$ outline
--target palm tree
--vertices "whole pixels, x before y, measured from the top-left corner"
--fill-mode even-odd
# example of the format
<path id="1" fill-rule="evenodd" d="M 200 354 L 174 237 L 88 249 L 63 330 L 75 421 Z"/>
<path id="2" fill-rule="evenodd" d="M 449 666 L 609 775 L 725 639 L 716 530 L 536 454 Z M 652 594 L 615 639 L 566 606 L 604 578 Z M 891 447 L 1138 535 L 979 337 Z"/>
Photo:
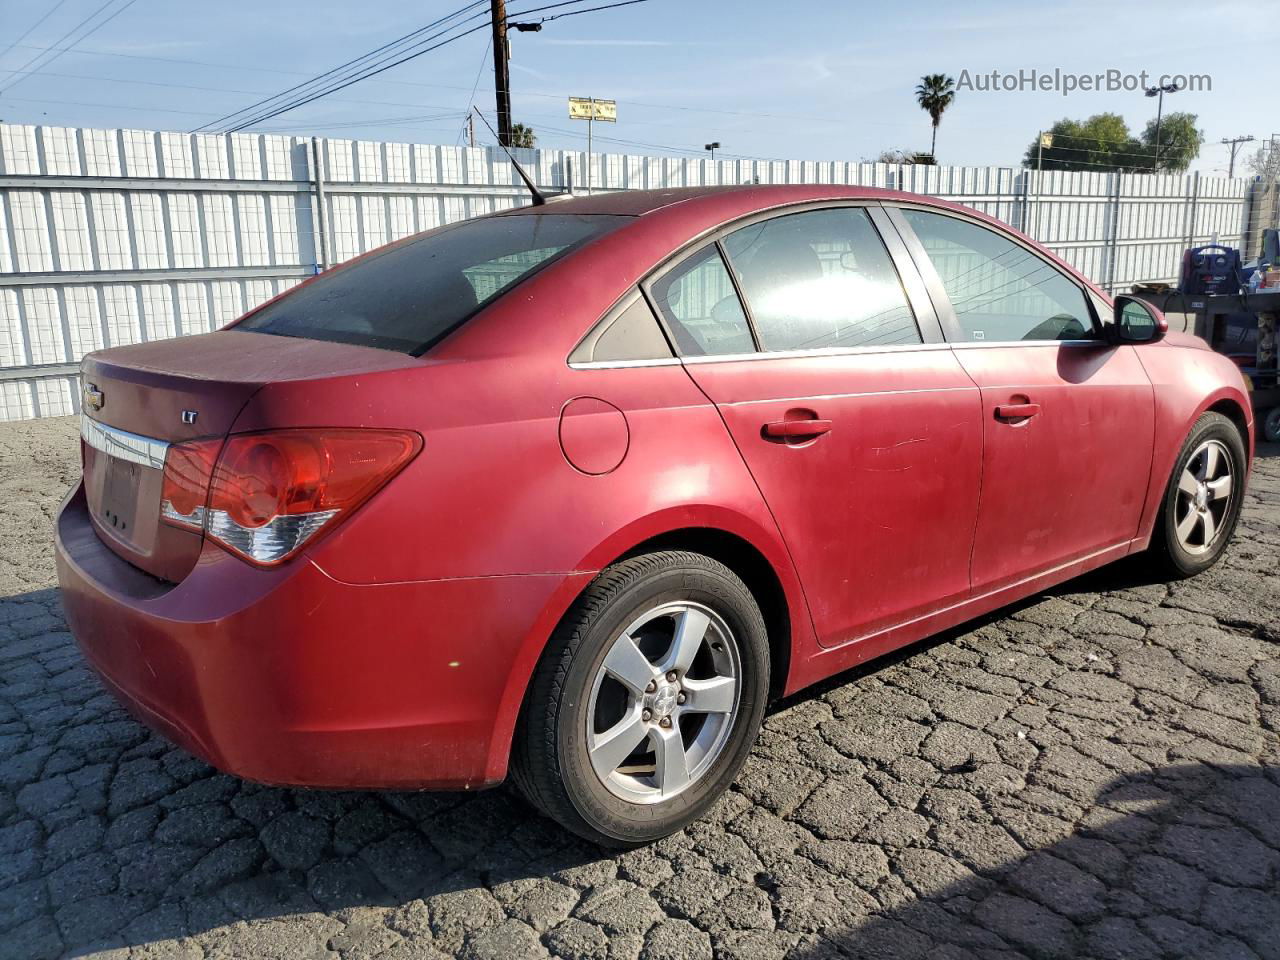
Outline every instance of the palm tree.
<path id="1" fill-rule="evenodd" d="M 917 85 L 915 92 L 917 103 L 930 115 L 932 123 L 932 137 L 930 155 L 935 155 L 937 130 L 943 113 L 953 103 L 955 96 L 955 86 L 953 78 L 942 74 L 923 75 L 921 83 Z"/>
<path id="2" fill-rule="evenodd" d="M 536 143 L 536 136 L 532 128 L 522 123 L 516 123 L 512 128 L 511 134 L 512 146 L 520 148 L 533 148 Z"/>

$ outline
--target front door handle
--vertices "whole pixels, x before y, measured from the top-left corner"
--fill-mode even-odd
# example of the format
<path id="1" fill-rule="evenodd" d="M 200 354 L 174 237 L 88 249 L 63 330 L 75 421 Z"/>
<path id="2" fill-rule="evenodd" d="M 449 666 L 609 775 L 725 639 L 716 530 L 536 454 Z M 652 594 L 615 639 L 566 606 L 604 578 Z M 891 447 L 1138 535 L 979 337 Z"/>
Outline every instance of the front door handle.
<path id="1" fill-rule="evenodd" d="M 999 404 L 995 408 L 995 417 L 1003 422 L 1016 423 L 1023 422 L 1037 415 L 1041 412 L 1040 404 L 1029 402 Z"/>
<path id="2" fill-rule="evenodd" d="M 791 440 L 812 438 L 828 432 L 832 429 L 832 421 L 826 419 L 807 418 L 803 419 L 791 419 L 769 422 L 763 424 L 763 435 L 768 438 Z"/>

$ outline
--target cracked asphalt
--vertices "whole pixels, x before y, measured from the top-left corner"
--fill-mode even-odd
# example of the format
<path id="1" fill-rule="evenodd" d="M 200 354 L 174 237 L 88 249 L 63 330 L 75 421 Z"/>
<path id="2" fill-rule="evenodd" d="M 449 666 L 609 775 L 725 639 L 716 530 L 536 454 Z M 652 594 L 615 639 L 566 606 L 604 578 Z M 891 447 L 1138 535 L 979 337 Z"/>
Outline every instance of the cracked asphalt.
<path id="1" fill-rule="evenodd" d="M 75 422 L 66 419 L 0 425 L 0 956 L 403 958 L 414 957 L 809 958 L 1280 958 L 1280 450 L 1271 447 L 1258 462 L 1241 525 L 1225 562 L 1195 581 L 1154 584 L 1132 563 L 1104 571 L 778 705 L 737 785 L 706 820 L 645 850 L 608 854 L 562 832 L 504 789 L 471 795 L 305 791 L 262 787 L 219 774 L 133 722 L 100 687 L 67 634 L 55 584 L 50 542 L 53 511 L 78 470 Z"/>

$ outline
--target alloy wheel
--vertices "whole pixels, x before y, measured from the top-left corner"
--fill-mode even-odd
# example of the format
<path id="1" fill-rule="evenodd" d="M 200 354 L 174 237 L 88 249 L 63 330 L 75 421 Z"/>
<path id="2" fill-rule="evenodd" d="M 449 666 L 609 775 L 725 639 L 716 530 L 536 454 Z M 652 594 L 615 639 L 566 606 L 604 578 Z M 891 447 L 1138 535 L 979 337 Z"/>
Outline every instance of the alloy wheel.
<path id="1" fill-rule="evenodd" d="M 657 803 L 678 796 L 699 780 L 712 767 L 728 741 L 735 722 L 740 697 L 741 659 L 737 640 L 723 618 L 705 605 L 685 601 L 661 604 L 639 615 L 612 643 L 593 680 L 586 717 L 586 741 L 592 767 L 607 791 L 631 803 Z"/>
<path id="2" fill-rule="evenodd" d="M 1234 466 L 1231 454 L 1223 443 L 1213 438 L 1200 444 L 1192 454 L 1179 476 L 1174 512 L 1175 532 L 1181 547 L 1190 555 L 1203 555 L 1216 545 L 1230 512 L 1235 492 Z"/>

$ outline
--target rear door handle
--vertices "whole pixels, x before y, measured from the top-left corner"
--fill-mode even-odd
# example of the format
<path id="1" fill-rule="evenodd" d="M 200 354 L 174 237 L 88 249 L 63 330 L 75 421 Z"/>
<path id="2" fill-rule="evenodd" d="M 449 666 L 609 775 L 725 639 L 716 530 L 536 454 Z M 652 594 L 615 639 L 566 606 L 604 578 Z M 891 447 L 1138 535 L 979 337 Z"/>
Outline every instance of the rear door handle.
<path id="1" fill-rule="evenodd" d="M 1041 408 L 1039 404 L 1030 402 L 1000 404 L 995 407 L 995 418 L 1004 422 L 1018 422 L 1023 421 L 1040 414 Z"/>
<path id="2" fill-rule="evenodd" d="M 832 427 L 832 421 L 825 419 L 793 419 L 768 422 L 763 425 L 763 433 L 765 437 L 780 439 L 794 439 L 815 437 L 830 431 Z"/>

